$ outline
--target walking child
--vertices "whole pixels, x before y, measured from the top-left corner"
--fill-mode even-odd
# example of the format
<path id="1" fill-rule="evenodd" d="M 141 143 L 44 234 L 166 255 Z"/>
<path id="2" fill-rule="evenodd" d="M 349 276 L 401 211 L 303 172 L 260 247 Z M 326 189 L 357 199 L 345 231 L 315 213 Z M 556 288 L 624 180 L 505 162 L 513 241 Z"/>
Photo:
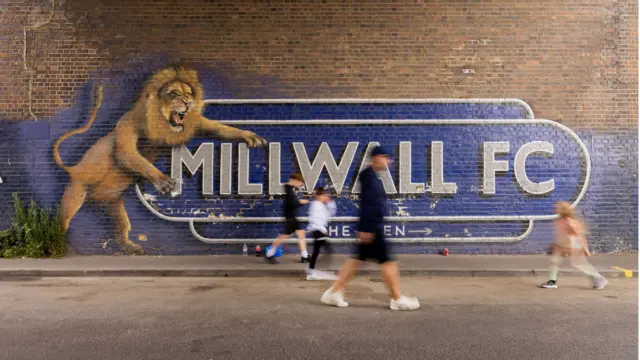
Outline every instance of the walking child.
<path id="1" fill-rule="evenodd" d="M 564 201 L 559 201 L 554 204 L 554 213 L 558 214 L 559 218 L 554 221 L 555 230 L 556 234 L 554 243 L 552 245 L 552 253 L 550 263 L 549 280 L 540 286 L 544 288 L 558 288 L 557 281 L 558 268 L 562 260 L 562 255 L 569 255 L 570 259 L 570 264 L 575 268 L 581 271 L 586 275 L 592 278 L 593 284 L 593 288 L 598 290 L 602 289 L 607 285 L 608 281 L 587 261 L 586 257 L 591 255 L 588 246 L 585 236 L 586 232 L 584 224 L 569 203 Z"/>
<path id="2" fill-rule="evenodd" d="M 315 269 L 317 259 L 322 247 L 326 249 L 328 254 L 333 253 L 329 242 L 328 229 L 328 224 L 331 217 L 335 216 L 336 212 L 336 205 L 324 188 L 319 187 L 314 190 L 315 196 L 315 200 L 311 202 L 309 209 L 308 225 L 307 230 L 312 233 L 314 240 L 312 253 L 307 272 L 307 280 L 334 280 L 336 277 L 331 274 L 319 271 Z"/>
<path id="3" fill-rule="evenodd" d="M 285 195 L 283 207 L 285 220 L 284 232 L 279 235 L 266 254 L 266 259 L 272 263 L 277 263 L 275 256 L 278 246 L 295 233 L 298 238 L 298 243 L 301 254 L 301 263 L 308 262 L 309 258 L 306 245 L 305 231 L 301 228 L 296 216 L 297 209 L 302 205 L 306 205 L 310 202 L 305 199 L 298 200 L 294 191 L 304 185 L 302 174 L 296 171 L 290 175 L 288 182 L 284 185 L 285 189 Z"/>

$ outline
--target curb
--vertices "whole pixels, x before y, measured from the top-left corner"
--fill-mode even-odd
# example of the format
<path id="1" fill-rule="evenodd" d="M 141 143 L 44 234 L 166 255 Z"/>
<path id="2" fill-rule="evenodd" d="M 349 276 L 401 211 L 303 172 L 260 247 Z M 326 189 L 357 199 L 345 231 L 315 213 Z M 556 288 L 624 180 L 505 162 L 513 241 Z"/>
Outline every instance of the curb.
<path id="1" fill-rule="evenodd" d="M 101 269 L 77 270 L 72 269 L 66 270 L 20 269 L 0 270 L 0 280 L 10 278 L 57 277 L 257 277 L 296 277 L 301 278 L 305 275 L 302 269 L 273 269 L 269 270 L 259 269 L 111 269 L 107 270 Z M 462 270 L 440 269 L 407 269 L 400 271 L 401 276 L 424 276 L 469 277 L 548 277 L 548 270 Z M 625 278 L 624 272 L 613 270 L 605 270 L 600 273 L 609 278 Z M 379 270 L 362 269 L 358 271 L 357 276 L 376 276 L 380 274 Z M 581 273 L 574 271 L 562 271 L 560 276 L 585 276 Z M 633 278 L 638 278 L 638 271 L 633 269 Z"/>

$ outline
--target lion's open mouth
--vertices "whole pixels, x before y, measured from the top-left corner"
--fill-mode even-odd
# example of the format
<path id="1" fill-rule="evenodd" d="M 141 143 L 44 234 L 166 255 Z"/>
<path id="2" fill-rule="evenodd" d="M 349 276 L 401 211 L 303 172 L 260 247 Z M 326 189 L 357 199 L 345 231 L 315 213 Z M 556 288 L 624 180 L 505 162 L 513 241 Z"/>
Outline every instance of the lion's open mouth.
<path id="1" fill-rule="evenodd" d="M 182 132 L 184 127 L 183 125 L 184 119 L 185 115 L 186 117 L 186 112 L 179 112 L 173 111 L 170 116 L 169 121 L 171 128 L 174 132 Z"/>

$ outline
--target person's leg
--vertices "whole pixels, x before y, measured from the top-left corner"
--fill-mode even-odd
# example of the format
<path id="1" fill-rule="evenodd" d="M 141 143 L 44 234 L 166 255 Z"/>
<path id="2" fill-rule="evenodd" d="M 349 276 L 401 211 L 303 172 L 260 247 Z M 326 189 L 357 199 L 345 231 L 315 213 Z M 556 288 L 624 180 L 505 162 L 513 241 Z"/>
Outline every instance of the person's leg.
<path id="1" fill-rule="evenodd" d="M 323 246 L 324 240 L 315 239 L 314 241 L 312 254 L 311 257 L 309 264 L 309 268 L 310 270 L 314 270 L 315 268 L 316 262 L 320 252 L 321 247 Z"/>
<path id="2" fill-rule="evenodd" d="M 333 255 L 333 247 L 330 242 L 330 240 L 328 240 L 324 242 L 324 244 L 327 255 Z"/>
<path id="3" fill-rule="evenodd" d="M 277 250 L 278 246 L 286 240 L 291 235 L 284 234 L 280 234 L 272 244 L 269 250 L 267 252 L 265 257 L 270 258 L 274 256 Z"/>
<path id="4" fill-rule="evenodd" d="M 393 300 L 399 300 L 400 296 L 401 296 L 399 282 L 399 273 L 396 261 L 387 261 L 381 265 L 382 272 L 382 276 L 385 283 Z"/>
<path id="5" fill-rule="evenodd" d="M 304 230 L 300 229 L 296 229 L 295 232 L 297 236 L 298 240 L 298 243 L 300 251 L 302 258 L 306 259 L 309 255 L 307 251 L 306 234 Z"/>
<path id="6" fill-rule="evenodd" d="M 330 241 L 326 236 L 324 242 L 323 240 L 323 245 L 325 249 L 325 254 L 323 257 L 323 262 L 324 266 L 330 268 L 332 264 L 331 259 L 333 251 Z M 316 271 L 316 275 L 320 276 L 324 280 L 331 280 L 335 281 L 338 278 L 334 272 L 330 271 Z"/>
<path id="7" fill-rule="evenodd" d="M 333 248 L 331 244 L 330 239 L 326 238 L 328 239 L 324 242 L 325 251 L 326 255 L 326 261 L 324 262 L 327 267 L 331 267 L 332 263 Z"/>
<path id="8" fill-rule="evenodd" d="M 331 287 L 324 292 L 321 298 L 321 302 L 325 304 L 340 307 L 347 307 L 348 303 L 344 300 L 343 291 L 346 284 L 353 275 L 359 265 L 360 260 L 356 259 L 350 259 L 342 267 L 338 278 Z"/>
<path id="9" fill-rule="evenodd" d="M 380 229 L 376 234 L 372 247 L 376 258 L 381 266 L 382 276 L 392 299 L 390 302 L 390 309 L 395 310 L 403 310 L 408 311 L 417 309 L 420 307 L 418 299 L 414 297 L 407 297 L 402 295 L 400 291 L 400 284 L 398 267 L 391 255 L 391 251 L 389 243 L 385 239 L 383 229 Z"/>
<path id="10" fill-rule="evenodd" d="M 395 261 L 386 261 L 381 264 L 383 280 L 385 281 L 391 297 L 390 304 L 390 309 L 395 310 L 400 310 L 409 311 L 418 309 L 420 306 L 418 299 L 414 297 L 409 297 L 401 295 L 399 283 L 399 274 L 397 264 Z"/>
<path id="11" fill-rule="evenodd" d="M 597 269 L 590 264 L 581 249 L 579 250 L 574 250 L 571 255 L 570 260 L 570 264 L 575 268 L 581 271 L 586 275 L 591 277 L 594 283 L 594 287 L 598 289 L 602 289 L 606 285 L 608 281 L 599 273 Z"/>
<path id="12" fill-rule="evenodd" d="M 322 296 L 321 302 L 325 304 L 341 307 L 345 307 L 349 305 L 344 299 L 343 292 L 347 282 L 352 278 L 360 264 L 360 262 L 366 260 L 370 255 L 370 245 L 356 244 L 353 258 L 349 259 L 341 268 L 337 278 L 329 289 L 328 288 Z"/>
<path id="13" fill-rule="evenodd" d="M 562 261 L 562 251 L 556 248 L 553 248 L 550 260 L 549 275 L 549 280 L 552 281 L 556 282 L 560 265 Z"/>
<path id="14" fill-rule="evenodd" d="M 551 250 L 551 254 L 549 264 L 549 276 L 548 281 L 540 285 L 542 288 L 553 289 L 557 288 L 557 278 L 559 267 L 562 261 L 563 250 L 557 246 L 553 245 Z"/>
<path id="15" fill-rule="evenodd" d="M 358 259 L 349 259 L 342 267 L 339 271 L 338 278 L 334 283 L 330 289 L 334 292 L 339 292 L 343 291 L 348 281 L 352 278 L 360 264 L 361 261 Z"/>
<path id="16" fill-rule="evenodd" d="M 385 235 L 383 229 L 376 232 L 375 237 L 371 245 L 373 254 L 381 266 L 382 277 L 393 300 L 398 300 L 401 296 L 399 282 L 399 273 L 397 264 L 391 257 L 389 245 L 384 237 Z"/>
<path id="17" fill-rule="evenodd" d="M 272 244 L 270 249 L 267 251 L 266 256 L 267 259 L 272 259 L 276 252 L 278 247 L 286 240 L 299 228 L 296 219 L 285 219 L 284 227 L 284 231 L 280 234 Z"/>

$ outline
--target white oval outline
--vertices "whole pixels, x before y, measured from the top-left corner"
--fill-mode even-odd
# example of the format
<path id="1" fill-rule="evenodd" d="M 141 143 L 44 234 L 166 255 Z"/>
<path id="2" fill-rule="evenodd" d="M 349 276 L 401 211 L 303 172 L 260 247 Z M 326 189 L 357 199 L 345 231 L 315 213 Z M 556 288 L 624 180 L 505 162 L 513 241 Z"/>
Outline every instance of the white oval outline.
<path id="1" fill-rule="evenodd" d="M 232 125 L 327 125 L 360 125 L 381 124 L 388 125 L 392 123 L 398 125 L 418 125 L 422 124 L 453 125 L 472 125 L 537 124 L 545 124 L 558 127 L 568 133 L 573 140 L 577 143 L 583 152 L 586 168 L 583 185 L 579 194 L 571 206 L 575 208 L 582 199 L 587 191 L 591 173 L 591 164 L 590 155 L 586 146 L 578 136 L 569 128 L 564 125 L 551 120 L 541 119 L 522 120 L 486 119 L 477 120 L 473 119 L 448 119 L 440 120 L 436 119 L 426 120 L 411 119 L 407 120 L 381 120 L 339 119 L 337 120 L 247 120 L 221 121 L 221 123 Z M 517 215 L 513 216 L 394 216 L 384 217 L 388 221 L 401 221 L 405 222 L 424 221 L 498 221 L 511 220 L 515 221 L 538 220 L 551 220 L 557 218 L 557 215 Z M 157 211 L 147 202 L 139 188 L 139 184 L 136 184 L 136 192 L 141 202 L 153 213 L 164 220 L 178 222 L 198 222 L 221 223 L 279 222 L 285 219 L 281 217 L 241 217 L 217 218 L 187 217 L 183 218 L 166 216 Z M 357 221 L 358 217 L 335 217 L 333 221 L 348 222 Z M 301 220 L 306 218 L 300 216 Z"/>
<path id="2" fill-rule="evenodd" d="M 535 119 L 534 114 L 532 109 L 529 104 L 520 99 L 514 98 L 483 98 L 461 99 L 439 98 L 396 98 L 398 99 L 388 98 L 362 99 L 357 98 L 328 98 L 324 99 L 210 99 L 204 100 L 204 105 L 259 104 L 386 104 L 445 104 L 450 103 L 454 104 L 463 103 L 490 103 L 497 104 L 514 103 L 523 107 L 528 114 L 524 119 Z"/>
<path id="3" fill-rule="evenodd" d="M 213 99 L 205 100 L 205 104 L 262 104 L 285 103 L 294 103 L 309 104 L 316 103 L 320 104 L 333 103 L 493 103 L 502 104 L 511 102 L 516 103 L 525 108 L 528 116 L 525 115 L 525 119 L 535 119 L 534 113 L 528 103 L 518 99 L 450 99 L 442 98 L 444 99 Z M 418 243 L 431 242 L 463 242 L 467 243 L 480 242 L 503 242 L 508 243 L 520 241 L 527 237 L 533 229 L 534 220 L 530 220 L 527 230 L 519 236 L 515 237 L 484 237 L 444 238 L 441 237 L 425 238 L 414 237 L 410 238 L 390 238 L 390 241 L 403 242 L 414 242 Z M 208 243 L 225 243 L 246 241 L 246 239 L 214 239 L 203 237 L 197 233 L 194 225 L 194 221 L 189 221 L 192 235 L 201 241 Z M 176 221 L 156 211 L 144 199 L 136 183 L 136 191 L 139 198 L 148 209 L 161 218 L 164 218 L 169 221 Z M 354 240 L 351 238 L 337 238 L 337 242 L 349 242 Z M 250 239 L 254 241 L 264 241 L 271 242 L 272 239 Z M 289 239 L 285 242 L 293 242 L 293 240 Z M 354 217 L 342 217 L 352 219 Z"/>
<path id="4" fill-rule="evenodd" d="M 527 229 L 521 235 L 513 237 L 418 237 L 391 237 L 387 238 L 388 241 L 400 243 L 512 243 L 520 241 L 527 237 L 533 230 L 534 220 L 529 220 Z M 203 242 L 212 244 L 219 243 L 239 243 L 248 241 L 256 242 L 269 243 L 273 242 L 274 238 L 225 239 L 219 238 L 208 238 L 199 234 L 195 228 L 195 223 L 190 220 L 189 225 L 190 231 L 195 238 Z M 333 237 L 329 239 L 333 243 L 350 243 L 355 242 L 355 237 L 343 238 L 345 237 Z M 297 239 L 289 238 L 284 241 L 287 243 L 296 243 Z M 307 243 L 311 240 L 307 238 Z"/>

